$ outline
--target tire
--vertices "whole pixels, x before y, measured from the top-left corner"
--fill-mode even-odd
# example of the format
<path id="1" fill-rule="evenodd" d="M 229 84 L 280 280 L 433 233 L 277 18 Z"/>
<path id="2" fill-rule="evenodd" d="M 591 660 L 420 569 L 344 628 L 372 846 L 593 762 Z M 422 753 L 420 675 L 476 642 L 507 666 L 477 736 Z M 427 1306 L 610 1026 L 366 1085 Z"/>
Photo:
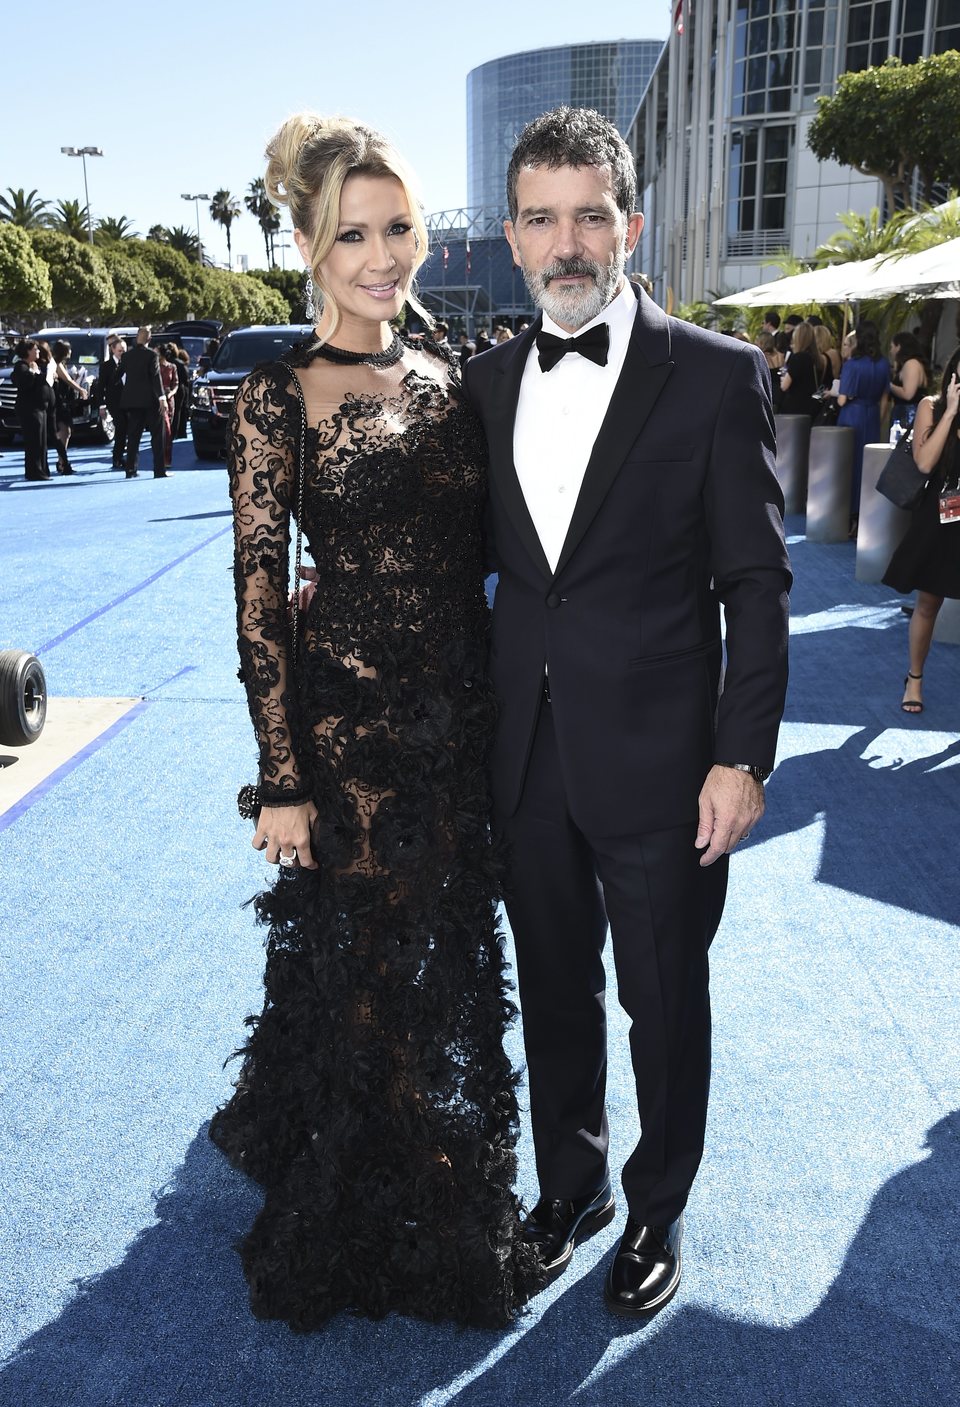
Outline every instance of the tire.
<path id="1" fill-rule="evenodd" d="M 45 721 L 47 700 L 45 675 L 39 660 L 27 652 L 15 650 L 0 651 L 0 745 L 20 747 L 34 742 L 41 735 Z"/>

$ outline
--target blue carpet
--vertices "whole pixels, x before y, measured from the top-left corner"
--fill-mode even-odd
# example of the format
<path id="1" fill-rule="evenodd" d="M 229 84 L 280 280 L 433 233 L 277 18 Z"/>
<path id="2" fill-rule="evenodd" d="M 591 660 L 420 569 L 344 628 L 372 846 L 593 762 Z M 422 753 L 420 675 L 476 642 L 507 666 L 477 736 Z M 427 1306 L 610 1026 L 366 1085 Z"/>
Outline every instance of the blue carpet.
<path id="1" fill-rule="evenodd" d="M 608 1318 L 599 1297 L 619 1221 L 577 1252 L 571 1267 L 508 1334 L 343 1316 L 309 1339 L 251 1319 L 233 1245 L 254 1216 L 259 1194 L 207 1144 L 205 1122 L 230 1085 L 221 1063 L 242 1037 L 242 1016 L 259 1005 L 262 947 L 245 902 L 259 887 L 264 868 L 233 808 L 237 786 L 251 777 L 255 751 L 236 671 L 225 472 L 176 445 L 174 479 L 124 481 L 101 450 L 76 450 L 76 478 L 25 485 L 17 453 L 0 456 L 0 646 L 39 650 L 53 695 L 144 695 L 146 706 L 0 832 L 4 985 L 0 1029 L 0 1399 L 1 1407 L 468 1407 L 647 1404 L 732 1407 L 926 1407 L 958 1400 L 960 1100 L 956 1028 L 960 902 L 955 835 L 960 754 L 960 649 L 936 645 L 926 671 L 926 714 L 912 719 L 898 711 L 907 624 L 888 590 L 854 582 L 852 549 L 805 543 L 795 522 L 793 679 L 778 768 L 768 787 L 768 816 L 733 865 L 727 914 L 713 953 L 715 1072 L 706 1158 L 689 1208 L 682 1293 L 651 1323 L 636 1327 Z M 635 1131 L 624 1019 L 613 1013 L 610 1099 L 615 1161 L 623 1161 Z M 522 1193 L 535 1197 L 530 1141 L 524 1134 Z"/>

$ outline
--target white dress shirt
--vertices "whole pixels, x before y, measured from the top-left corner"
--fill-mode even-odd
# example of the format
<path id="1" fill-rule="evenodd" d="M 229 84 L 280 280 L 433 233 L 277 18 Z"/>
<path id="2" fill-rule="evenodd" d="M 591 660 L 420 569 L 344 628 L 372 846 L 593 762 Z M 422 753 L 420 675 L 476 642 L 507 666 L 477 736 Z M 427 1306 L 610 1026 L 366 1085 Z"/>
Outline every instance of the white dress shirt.
<path id="1" fill-rule="evenodd" d="M 522 492 L 551 569 L 555 570 L 569 526 L 589 458 L 623 366 L 637 308 L 637 298 L 627 282 L 601 314 L 578 330 L 577 335 L 605 321 L 609 327 L 608 363 L 602 367 L 575 352 L 567 352 L 548 373 L 541 370 L 535 340 L 531 345 L 521 381 L 514 433 L 514 461 Z M 572 336 L 543 312 L 543 329 L 563 339 Z"/>

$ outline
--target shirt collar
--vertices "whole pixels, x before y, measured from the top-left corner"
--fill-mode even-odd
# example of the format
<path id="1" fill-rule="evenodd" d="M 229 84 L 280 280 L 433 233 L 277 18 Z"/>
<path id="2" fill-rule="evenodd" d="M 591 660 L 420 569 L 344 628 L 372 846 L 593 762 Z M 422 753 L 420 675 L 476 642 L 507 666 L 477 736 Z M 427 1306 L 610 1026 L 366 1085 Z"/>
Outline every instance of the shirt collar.
<path id="1" fill-rule="evenodd" d="M 614 329 L 631 328 L 636 311 L 637 300 L 629 280 L 624 278 L 623 286 L 611 302 L 593 319 L 572 333 L 560 327 L 549 315 L 546 311 L 542 309 L 542 329 L 554 335 L 563 338 L 579 335 L 602 322 L 607 322 L 613 335 Z"/>

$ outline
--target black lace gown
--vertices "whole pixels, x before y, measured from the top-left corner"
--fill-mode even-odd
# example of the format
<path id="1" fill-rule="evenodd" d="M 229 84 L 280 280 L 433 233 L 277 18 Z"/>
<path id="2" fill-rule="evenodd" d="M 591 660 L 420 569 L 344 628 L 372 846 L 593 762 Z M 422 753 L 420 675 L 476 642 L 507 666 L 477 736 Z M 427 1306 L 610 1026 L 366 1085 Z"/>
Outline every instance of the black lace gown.
<path id="1" fill-rule="evenodd" d="M 241 669 L 260 749 L 261 792 L 266 806 L 312 799 L 318 811 L 311 844 L 320 870 L 279 870 L 274 888 L 257 899 L 258 916 L 268 928 L 264 1010 L 252 1018 L 236 1092 L 211 1123 L 211 1137 L 235 1164 L 264 1185 L 266 1203 L 240 1249 L 255 1314 L 310 1331 L 343 1308 L 378 1318 L 392 1311 L 488 1326 L 504 1325 L 543 1280 L 535 1253 L 520 1241 L 515 1179 L 516 1083 L 501 1043 L 513 1009 L 505 996 L 503 942 L 494 917 L 497 867 L 489 833 L 485 762 L 494 706 L 484 669 L 487 618 L 480 543 L 485 447 L 473 415 L 459 400 L 456 378 L 441 355 L 398 344 L 375 365 L 345 360 L 313 343 L 294 350 L 309 412 L 302 528 L 318 583 L 301 629 L 295 686 L 290 671 L 287 542 L 296 486 L 300 409 L 289 374 L 279 363 L 259 367 L 240 389 L 228 461 L 236 527 L 236 571 Z"/>

